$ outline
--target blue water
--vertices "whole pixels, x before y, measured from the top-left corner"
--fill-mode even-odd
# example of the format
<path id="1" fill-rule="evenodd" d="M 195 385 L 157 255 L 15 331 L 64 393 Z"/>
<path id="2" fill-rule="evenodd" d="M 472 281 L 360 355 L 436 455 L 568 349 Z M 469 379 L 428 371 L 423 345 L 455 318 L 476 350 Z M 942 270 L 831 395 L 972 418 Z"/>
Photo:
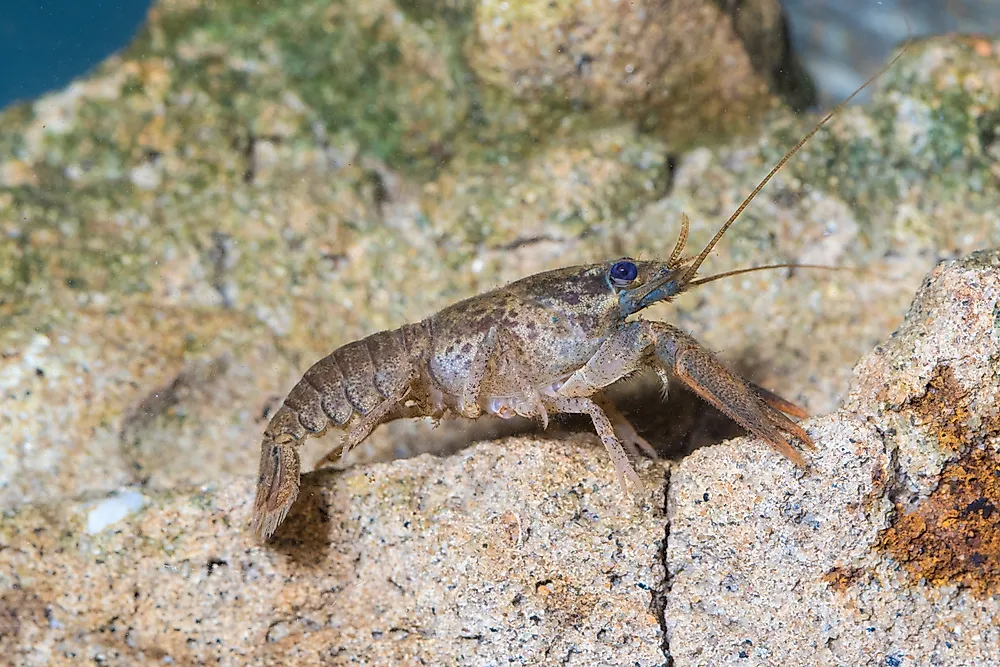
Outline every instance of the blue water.
<path id="1" fill-rule="evenodd" d="M 100 0 L 0 0 L 0 109 L 17 100 L 32 99 L 46 92 L 63 88 L 75 78 L 81 76 L 112 53 L 127 45 L 143 23 L 150 4 L 150 0 L 124 0 L 115 2 Z"/>

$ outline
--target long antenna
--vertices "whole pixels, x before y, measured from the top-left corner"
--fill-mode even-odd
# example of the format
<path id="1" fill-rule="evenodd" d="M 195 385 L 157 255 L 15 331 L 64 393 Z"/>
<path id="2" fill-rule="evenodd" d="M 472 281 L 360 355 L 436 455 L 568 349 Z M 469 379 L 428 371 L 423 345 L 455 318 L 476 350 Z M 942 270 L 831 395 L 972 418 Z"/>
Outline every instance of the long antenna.
<path id="1" fill-rule="evenodd" d="M 766 270 L 785 268 L 798 268 L 817 269 L 837 271 L 857 271 L 862 270 L 855 267 L 833 266 L 809 264 L 787 263 L 766 265 L 728 271 L 685 283 L 689 286 L 700 285 L 718 280 L 743 274 Z"/>
<path id="2" fill-rule="evenodd" d="M 756 187 L 729 218 L 697 257 L 694 262 L 685 272 L 681 282 L 694 276 L 696 272 L 708 255 L 730 227 L 761 190 L 789 159 L 832 118 L 838 113 L 859 93 L 896 63 L 910 45 L 911 38 L 908 38 L 903 47 L 891 61 L 868 79 L 856 90 L 833 109 L 804 137 L 788 152 Z"/>

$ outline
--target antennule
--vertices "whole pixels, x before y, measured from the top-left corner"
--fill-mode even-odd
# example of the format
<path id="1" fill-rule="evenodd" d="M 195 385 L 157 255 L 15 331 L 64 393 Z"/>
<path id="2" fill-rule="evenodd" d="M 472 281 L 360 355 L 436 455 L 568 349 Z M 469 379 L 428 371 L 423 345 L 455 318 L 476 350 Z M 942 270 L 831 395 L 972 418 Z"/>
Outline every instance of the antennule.
<path id="1" fill-rule="evenodd" d="M 672 267 L 676 265 L 686 245 L 690 226 L 690 218 L 682 212 L 681 217 L 681 229 L 673 250 L 667 263 L 667 265 Z"/>

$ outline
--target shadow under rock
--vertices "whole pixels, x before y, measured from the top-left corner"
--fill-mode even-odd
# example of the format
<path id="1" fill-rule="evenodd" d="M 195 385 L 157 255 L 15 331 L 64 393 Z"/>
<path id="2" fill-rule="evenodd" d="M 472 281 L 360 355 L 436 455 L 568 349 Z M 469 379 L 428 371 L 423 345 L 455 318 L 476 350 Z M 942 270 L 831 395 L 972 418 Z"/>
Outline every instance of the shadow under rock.
<path id="1" fill-rule="evenodd" d="M 678 460 L 701 447 L 746 435 L 745 430 L 678 381 L 671 382 L 667 399 L 663 399 L 658 378 L 650 371 L 610 386 L 605 393 L 662 457 Z M 396 442 L 394 450 L 382 450 L 376 456 L 357 462 L 388 461 L 428 453 L 438 456 L 447 456 L 459 452 L 475 442 L 494 440 L 523 435 L 559 437 L 572 433 L 588 433 L 596 436 L 592 422 L 587 415 L 552 414 L 548 431 L 543 431 L 538 421 L 520 418 L 506 420 L 486 415 L 476 420 L 446 419 L 434 426 L 427 421 L 403 420 L 378 427 L 390 431 L 386 435 Z M 748 356 L 725 362 L 740 376 L 755 382 L 762 376 L 760 362 Z M 782 394 L 783 387 L 764 387 Z"/>
<path id="2" fill-rule="evenodd" d="M 330 500 L 331 488 L 335 486 L 333 478 L 341 472 L 331 469 L 323 469 L 302 474 L 300 492 L 284 522 L 280 525 L 269 541 L 268 547 L 282 553 L 298 566 L 310 569 L 320 568 L 329 569 L 330 547 L 335 527 L 331 521 Z"/>
<path id="3" fill-rule="evenodd" d="M 746 435 L 744 429 L 679 382 L 671 382 L 667 399 L 663 401 L 659 379 L 649 371 L 607 388 L 607 395 L 663 458 L 679 460 L 699 448 Z M 474 421 L 461 419 L 443 421 L 436 428 L 424 423 L 412 423 L 400 432 L 401 439 L 412 444 L 397 451 L 397 459 L 426 452 L 442 457 L 453 454 L 476 442 L 530 434 L 559 438 L 569 434 L 586 433 L 596 436 L 592 422 L 587 415 L 550 414 L 550 427 L 544 432 L 537 420 L 519 419 L 504 420 L 494 417 L 484 417 Z M 727 362 L 732 369 L 747 380 L 756 381 L 761 376 L 760 363 L 747 356 Z M 783 388 L 766 387 L 780 394 Z M 381 456 L 379 460 L 391 460 L 392 456 Z"/>
<path id="4" fill-rule="evenodd" d="M 715 444 L 744 435 L 745 431 L 729 418 L 679 383 L 671 382 L 667 399 L 663 399 L 658 378 L 644 374 L 608 389 L 608 396 L 640 434 L 649 442 L 662 458 L 678 461 L 699 447 Z M 560 426 L 567 431 L 593 433 L 594 429 L 589 417 L 576 415 L 561 415 L 557 418 Z"/>

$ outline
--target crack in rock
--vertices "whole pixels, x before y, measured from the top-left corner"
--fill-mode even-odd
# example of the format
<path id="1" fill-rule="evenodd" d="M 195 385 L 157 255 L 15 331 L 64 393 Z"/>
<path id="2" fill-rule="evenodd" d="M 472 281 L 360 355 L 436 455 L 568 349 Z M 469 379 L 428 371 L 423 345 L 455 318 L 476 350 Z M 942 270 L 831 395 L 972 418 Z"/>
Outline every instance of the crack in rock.
<path id="1" fill-rule="evenodd" d="M 661 649 L 665 657 L 664 667 L 673 667 L 674 663 L 670 654 L 668 630 L 666 620 L 666 607 L 671 585 L 671 579 L 667 558 L 667 554 L 670 532 L 669 496 L 671 475 L 671 467 L 665 469 L 664 480 L 664 502 L 663 507 L 665 520 L 663 541 L 657 555 L 658 560 L 663 569 L 663 579 L 658 587 L 652 591 L 652 606 L 662 633 Z"/>

